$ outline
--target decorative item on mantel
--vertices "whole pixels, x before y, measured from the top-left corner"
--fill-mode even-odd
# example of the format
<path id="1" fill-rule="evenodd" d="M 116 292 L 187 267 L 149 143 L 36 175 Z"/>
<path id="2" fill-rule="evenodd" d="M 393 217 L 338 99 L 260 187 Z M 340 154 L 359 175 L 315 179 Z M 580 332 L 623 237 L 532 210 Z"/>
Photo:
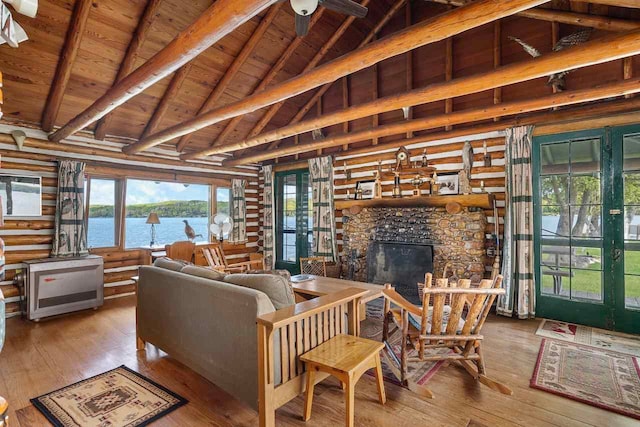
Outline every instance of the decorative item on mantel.
<path id="1" fill-rule="evenodd" d="M 421 196 L 421 191 L 420 187 L 424 184 L 428 182 L 433 185 L 431 174 L 435 172 L 435 168 L 429 166 L 425 148 L 421 162 L 416 161 L 413 165 L 411 164 L 410 153 L 406 147 L 400 147 L 397 151 L 395 155 L 396 160 L 395 167 L 391 168 L 386 171 L 382 171 L 381 164 L 378 165 L 378 171 L 374 173 L 377 180 L 383 176 L 393 177 L 394 183 L 392 194 L 393 198 L 402 198 L 401 178 L 404 176 L 412 177 L 410 183 L 416 188 L 412 191 L 413 196 Z"/>
<path id="2" fill-rule="evenodd" d="M 161 224 L 158 216 L 156 212 L 150 212 L 146 221 L 146 224 L 150 224 L 151 226 L 151 236 L 150 247 L 154 247 L 156 243 L 156 234 L 155 225 Z"/>

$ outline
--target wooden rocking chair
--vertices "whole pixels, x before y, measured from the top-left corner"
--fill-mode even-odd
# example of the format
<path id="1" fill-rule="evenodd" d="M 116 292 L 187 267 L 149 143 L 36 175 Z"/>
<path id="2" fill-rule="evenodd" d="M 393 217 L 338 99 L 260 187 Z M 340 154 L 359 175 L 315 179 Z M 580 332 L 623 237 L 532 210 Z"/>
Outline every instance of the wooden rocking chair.
<path id="1" fill-rule="evenodd" d="M 300 270 L 301 274 L 306 274 L 326 277 L 326 262 L 325 257 L 319 257 L 315 256 L 313 257 L 302 257 L 299 259 L 300 263 Z"/>
<path id="2" fill-rule="evenodd" d="M 394 290 L 389 285 L 385 285 L 383 340 L 385 344 L 384 357 L 388 365 L 404 386 L 428 398 L 433 398 L 433 393 L 425 387 L 417 384 L 408 377 L 407 363 L 442 360 L 457 362 L 472 376 L 483 384 L 504 394 L 513 395 L 512 389 L 487 377 L 481 345 L 483 337 L 480 333 L 493 303 L 498 295 L 505 294 L 505 290 L 500 288 L 503 276 L 498 276 L 493 280 L 483 280 L 477 288 L 470 288 L 470 280 L 464 279 L 450 285 L 447 279 L 436 279 L 436 287 L 432 287 L 433 276 L 429 272 L 425 277 L 425 284 L 421 288 L 422 307 L 412 304 Z M 394 352 L 388 339 L 399 330 L 402 334 L 400 359 Z M 451 353 L 425 355 L 425 349 L 451 348 Z M 418 351 L 418 357 L 408 358 L 408 352 L 411 346 Z M 392 332 L 388 331 L 391 321 L 397 326 Z"/>
<path id="3" fill-rule="evenodd" d="M 202 248 L 203 255 L 209 267 L 215 270 L 230 274 L 233 273 L 243 273 L 253 269 L 264 269 L 264 260 L 262 256 L 251 256 L 249 261 L 242 262 L 231 264 L 227 262 L 226 257 L 221 244 L 212 244 L 207 247 Z"/>

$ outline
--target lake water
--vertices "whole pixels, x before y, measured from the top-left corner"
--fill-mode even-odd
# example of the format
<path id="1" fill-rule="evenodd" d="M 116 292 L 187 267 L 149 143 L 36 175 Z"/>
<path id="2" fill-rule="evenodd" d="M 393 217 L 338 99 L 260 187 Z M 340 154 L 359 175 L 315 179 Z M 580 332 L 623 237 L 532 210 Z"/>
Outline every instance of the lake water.
<path id="1" fill-rule="evenodd" d="M 187 240 L 184 230 L 184 225 L 183 220 L 186 219 L 197 234 L 202 234 L 203 237 L 196 238 L 194 242 L 204 242 L 208 241 L 208 217 L 194 218 L 164 218 L 160 218 L 161 224 L 155 226 L 156 230 L 156 244 L 160 245 L 169 244 L 178 241 Z M 114 218 L 89 218 L 88 243 L 89 247 L 107 247 L 114 246 Z M 145 246 L 149 245 L 151 237 L 151 226 L 146 223 L 146 218 L 126 218 L 125 222 L 126 226 L 126 241 L 125 247 L 130 248 Z"/>

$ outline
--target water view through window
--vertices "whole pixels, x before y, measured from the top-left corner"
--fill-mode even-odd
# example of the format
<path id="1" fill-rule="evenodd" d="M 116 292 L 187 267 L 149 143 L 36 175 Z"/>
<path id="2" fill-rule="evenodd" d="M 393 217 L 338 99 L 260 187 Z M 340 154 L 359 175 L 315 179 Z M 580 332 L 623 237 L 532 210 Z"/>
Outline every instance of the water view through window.
<path id="1" fill-rule="evenodd" d="M 208 231 L 210 212 L 210 187 L 206 185 L 186 184 L 129 179 L 126 184 L 125 248 L 132 248 L 150 245 L 151 236 L 150 225 L 145 223 L 150 212 L 157 212 L 161 223 L 156 226 L 156 244 L 161 245 L 187 240 L 184 220 L 196 233 L 195 243 L 208 241 Z M 89 221 L 89 233 L 88 238 L 90 247 L 104 247 L 113 246 L 114 208 L 114 197 L 112 187 L 99 192 L 92 185 Z"/>

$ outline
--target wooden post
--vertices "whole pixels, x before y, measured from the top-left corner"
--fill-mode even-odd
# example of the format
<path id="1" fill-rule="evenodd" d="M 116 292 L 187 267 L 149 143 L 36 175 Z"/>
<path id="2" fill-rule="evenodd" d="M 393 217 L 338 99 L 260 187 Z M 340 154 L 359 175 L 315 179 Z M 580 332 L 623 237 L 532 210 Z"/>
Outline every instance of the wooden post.
<path id="1" fill-rule="evenodd" d="M 448 82 L 453 79 L 453 39 L 449 37 L 446 41 L 445 54 L 445 81 Z M 449 114 L 453 112 L 453 99 L 448 97 L 445 101 L 445 114 Z M 450 124 L 445 127 L 445 130 L 449 131 L 453 128 Z"/>
<path id="2" fill-rule="evenodd" d="M 377 100 L 379 96 L 378 81 L 378 64 L 372 65 L 372 74 L 373 72 L 372 81 L 372 101 Z M 372 127 L 377 128 L 379 124 L 379 114 L 372 114 Z M 377 145 L 379 140 L 377 138 L 373 138 L 372 145 Z"/>
<path id="3" fill-rule="evenodd" d="M 348 109 L 350 104 L 349 95 L 349 78 L 350 77 L 346 76 L 342 78 L 342 84 L 343 106 L 344 109 Z M 349 121 L 345 121 L 343 124 L 343 133 L 349 133 Z M 348 150 L 348 144 L 344 144 L 341 149 L 344 151 Z"/>
<path id="4" fill-rule="evenodd" d="M 413 51 L 410 51 L 405 54 L 406 81 L 406 90 L 410 92 L 413 88 Z M 405 8 L 405 26 L 409 28 L 412 24 L 412 13 L 411 9 L 412 1 L 407 1 Z M 413 108 L 409 108 L 408 118 L 409 120 L 413 118 Z M 410 131 L 406 133 L 406 138 L 412 138 L 414 132 Z"/>
<path id="5" fill-rule="evenodd" d="M 259 423 L 260 427 L 275 427 L 274 385 L 275 379 L 273 337 L 274 333 L 273 329 L 263 324 L 257 323 L 258 335 L 258 377 L 259 391 L 258 395 L 259 413 Z"/>
<path id="6" fill-rule="evenodd" d="M 494 34 L 493 49 L 494 69 L 498 69 L 501 65 L 501 25 L 501 21 L 496 21 L 494 24 Z M 494 89 L 494 105 L 499 105 L 502 101 L 502 87 L 498 87 Z M 499 121 L 501 117 L 495 117 L 494 121 Z"/>

